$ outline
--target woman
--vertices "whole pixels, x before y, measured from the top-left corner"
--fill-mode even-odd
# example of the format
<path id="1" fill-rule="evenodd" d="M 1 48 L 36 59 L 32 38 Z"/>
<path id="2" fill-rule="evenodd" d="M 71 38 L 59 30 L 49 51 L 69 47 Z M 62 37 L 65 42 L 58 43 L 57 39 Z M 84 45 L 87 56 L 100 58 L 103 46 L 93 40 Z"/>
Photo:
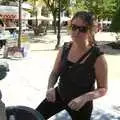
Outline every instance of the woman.
<path id="1" fill-rule="evenodd" d="M 68 43 L 65 43 L 61 49 L 59 50 L 54 67 L 49 78 L 48 87 L 48 89 L 46 95 L 46 99 L 38 106 L 36 110 L 38 111 L 47 119 L 49 118 L 60 111 L 64 109 L 69 113 L 72 119 L 73 120 L 90 120 L 91 115 L 93 106 L 92 100 L 96 99 L 105 95 L 107 90 L 107 64 L 103 54 L 98 47 L 94 44 L 95 22 L 95 18 L 91 13 L 83 11 L 79 12 L 77 12 L 73 17 L 71 23 L 71 34 L 72 42 Z M 57 81 L 59 77 L 59 82 L 57 87 L 54 87 Z M 95 89 L 94 85 L 96 81 L 97 86 Z"/>

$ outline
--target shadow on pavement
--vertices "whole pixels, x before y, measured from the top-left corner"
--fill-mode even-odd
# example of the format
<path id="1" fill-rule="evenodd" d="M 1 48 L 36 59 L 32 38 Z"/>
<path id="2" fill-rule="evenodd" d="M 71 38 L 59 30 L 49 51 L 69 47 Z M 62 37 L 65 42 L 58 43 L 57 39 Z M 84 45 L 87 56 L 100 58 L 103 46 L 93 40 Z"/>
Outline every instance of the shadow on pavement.
<path id="1" fill-rule="evenodd" d="M 116 55 L 120 54 L 120 49 L 113 49 L 109 44 L 112 42 L 110 41 L 97 41 L 96 43 L 101 50 L 102 51 L 106 54 L 115 55 Z"/>
<path id="2" fill-rule="evenodd" d="M 96 43 L 97 45 L 101 50 L 102 51 L 106 54 L 113 55 L 119 55 L 120 53 L 120 49 L 113 49 L 109 44 L 112 42 L 110 41 L 97 41 Z M 41 49 L 42 48 L 38 49 L 31 50 L 33 51 L 55 51 L 55 47 L 54 49 L 52 45 L 52 48 L 47 48 L 50 46 L 45 46 L 45 47 Z"/>
<path id="3" fill-rule="evenodd" d="M 104 112 L 106 111 L 100 110 L 97 110 L 93 111 L 93 112 L 91 120 L 120 120 L 120 117 L 118 117 L 112 114 L 108 113 Z"/>
<path id="4" fill-rule="evenodd" d="M 105 111 L 98 109 L 99 110 L 94 110 L 92 115 L 91 120 L 120 120 L 120 117 L 117 117 L 109 113 L 106 113 Z M 69 115 L 64 109 L 63 111 L 55 115 L 55 118 L 52 120 L 72 120 Z"/>
<path id="5" fill-rule="evenodd" d="M 57 51 L 54 49 L 41 49 L 37 50 L 30 50 L 33 51 L 37 51 L 35 52 L 39 51 L 37 52 L 42 51 Z"/>
<path id="6" fill-rule="evenodd" d="M 54 40 L 50 41 L 52 40 L 48 41 L 47 39 L 47 41 L 43 39 L 44 40 L 40 39 L 37 39 L 30 42 L 31 43 L 41 43 L 48 44 L 56 42 Z"/>

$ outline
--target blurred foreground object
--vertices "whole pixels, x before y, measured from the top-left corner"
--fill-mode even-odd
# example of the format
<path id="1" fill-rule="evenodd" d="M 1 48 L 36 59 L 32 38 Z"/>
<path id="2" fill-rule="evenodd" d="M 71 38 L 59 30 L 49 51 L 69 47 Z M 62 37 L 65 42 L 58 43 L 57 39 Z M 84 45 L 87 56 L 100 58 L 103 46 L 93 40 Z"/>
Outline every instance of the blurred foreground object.
<path id="1" fill-rule="evenodd" d="M 35 110 L 29 107 L 21 106 L 10 106 L 6 108 L 7 120 L 45 120 L 41 114 Z"/>
<path id="2" fill-rule="evenodd" d="M 4 62 L 0 62 L 0 79 L 1 81 L 4 77 L 5 79 L 5 75 L 6 77 L 8 70 L 9 72 L 9 67 L 8 63 Z M 0 90 L 0 120 L 6 120 L 6 116 L 5 105 L 2 101 L 1 98 L 2 100 L 2 94 Z"/>
<path id="3" fill-rule="evenodd" d="M 4 79 L 6 77 L 7 73 L 9 70 L 9 64 L 6 62 L 0 62 L 0 80 Z"/>
<path id="4" fill-rule="evenodd" d="M 0 98 L 0 120 L 6 120 L 5 109 L 5 105 L 1 100 Z"/>

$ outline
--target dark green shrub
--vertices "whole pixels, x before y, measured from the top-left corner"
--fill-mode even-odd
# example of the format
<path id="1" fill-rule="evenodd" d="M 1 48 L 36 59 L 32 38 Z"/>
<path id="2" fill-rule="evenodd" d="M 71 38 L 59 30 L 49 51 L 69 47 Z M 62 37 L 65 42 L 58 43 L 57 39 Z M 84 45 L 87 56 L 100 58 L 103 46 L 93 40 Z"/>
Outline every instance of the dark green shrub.
<path id="1" fill-rule="evenodd" d="M 116 32 L 116 33 L 120 32 L 120 6 L 114 15 L 113 14 L 112 22 L 110 26 L 110 31 L 112 32 Z"/>

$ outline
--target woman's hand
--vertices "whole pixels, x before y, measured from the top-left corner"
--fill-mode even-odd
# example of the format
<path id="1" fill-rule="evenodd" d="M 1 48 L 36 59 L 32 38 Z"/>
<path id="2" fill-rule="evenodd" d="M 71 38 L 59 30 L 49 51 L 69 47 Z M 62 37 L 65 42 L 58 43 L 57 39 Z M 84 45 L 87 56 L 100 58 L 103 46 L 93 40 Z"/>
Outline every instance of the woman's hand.
<path id="1" fill-rule="evenodd" d="M 51 88 L 47 90 L 46 97 L 49 102 L 55 102 L 56 98 L 55 92 L 55 88 Z"/>
<path id="2" fill-rule="evenodd" d="M 72 100 L 68 103 L 68 107 L 69 107 L 73 110 L 77 111 L 85 105 L 85 104 L 88 100 L 86 95 L 81 95 L 83 96 L 80 96 Z"/>

